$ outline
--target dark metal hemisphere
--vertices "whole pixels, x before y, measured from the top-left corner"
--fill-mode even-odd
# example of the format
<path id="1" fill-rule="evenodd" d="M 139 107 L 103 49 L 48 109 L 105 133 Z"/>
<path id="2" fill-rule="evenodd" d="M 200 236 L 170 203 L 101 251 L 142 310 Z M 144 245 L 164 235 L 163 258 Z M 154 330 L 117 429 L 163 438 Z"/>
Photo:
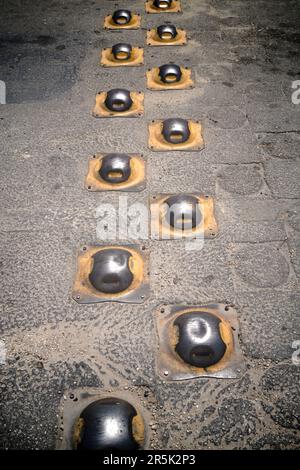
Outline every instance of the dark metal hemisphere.
<path id="1" fill-rule="evenodd" d="M 128 24 L 130 21 L 132 17 L 132 15 L 130 11 L 125 9 L 119 9 L 114 12 L 112 16 L 113 22 L 119 25 L 121 25 Z"/>
<path id="2" fill-rule="evenodd" d="M 109 183 L 121 183 L 127 181 L 130 176 L 131 172 L 130 162 L 131 158 L 125 154 L 107 154 L 102 160 L 101 167 L 99 171 L 101 178 L 105 181 Z"/>
<path id="3" fill-rule="evenodd" d="M 118 60 L 127 60 L 130 58 L 132 51 L 132 47 L 130 44 L 122 43 L 117 43 L 119 44 L 115 44 L 112 48 L 112 53 L 115 59 Z"/>
<path id="4" fill-rule="evenodd" d="M 166 206 L 167 204 L 166 220 L 169 225 L 176 229 L 182 230 L 182 231 L 194 228 L 198 226 L 202 220 L 202 216 L 200 208 L 198 199 L 196 197 L 182 194 L 183 195 L 175 195 L 168 198 L 165 202 Z"/>
<path id="5" fill-rule="evenodd" d="M 182 76 L 182 72 L 181 71 L 180 66 L 173 64 L 166 64 L 159 67 L 159 75 L 163 83 L 170 83 L 179 82 Z"/>
<path id="6" fill-rule="evenodd" d="M 108 90 L 107 95 L 105 100 L 105 104 L 108 109 L 115 112 L 124 112 L 128 110 L 132 106 L 133 102 L 129 91 L 124 89 L 113 89 L 109 91 Z"/>
<path id="7" fill-rule="evenodd" d="M 174 39 L 177 35 L 177 31 L 175 26 L 173 25 L 160 25 L 157 29 L 157 33 L 161 40 L 167 40 Z"/>
<path id="8" fill-rule="evenodd" d="M 185 362 L 197 367 L 205 368 L 213 365 L 219 362 L 226 352 L 226 346 L 220 334 L 220 326 L 221 320 L 213 314 L 206 312 L 192 312 L 183 314 L 177 317 L 174 323 L 179 329 L 179 339 L 175 349 L 177 353 Z"/>
<path id="9" fill-rule="evenodd" d="M 153 5 L 157 8 L 161 9 L 165 9 L 170 8 L 172 4 L 172 0 L 153 0 Z"/>
<path id="10" fill-rule="evenodd" d="M 178 118 L 171 118 L 163 121 L 163 127 L 162 132 L 164 137 L 166 141 L 173 144 L 184 143 L 189 139 L 190 135 L 189 125 L 187 120 Z"/>
<path id="11" fill-rule="evenodd" d="M 89 279 L 94 288 L 101 292 L 112 294 L 121 292 L 127 289 L 131 284 L 133 280 L 133 275 L 129 267 L 129 260 L 132 255 L 126 250 L 114 248 L 98 251 L 93 257 L 93 268 L 89 276 Z"/>
<path id="12" fill-rule="evenodd" d="M 111 397 L 95 401 L 86 407 L 80 415 L 81 421 L 80 432 L 76 446 L 77 450 L 137 450 L 139 446 L 133 435 L 132 422 L 133 418 L 137 415 L 136 409 L 128 402 L 120 399 Z"/>

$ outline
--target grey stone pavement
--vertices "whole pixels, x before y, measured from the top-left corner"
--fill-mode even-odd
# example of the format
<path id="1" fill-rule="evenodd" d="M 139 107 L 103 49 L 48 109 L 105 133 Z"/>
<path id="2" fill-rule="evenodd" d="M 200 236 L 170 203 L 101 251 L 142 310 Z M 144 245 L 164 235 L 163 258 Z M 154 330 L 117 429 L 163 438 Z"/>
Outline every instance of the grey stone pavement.
<path id="1" fill-rule="evenodd" d="M 63 409 L 75 402 L 81 392 L 92 390 L 100 395 L 121 391 L 140 403 L 147 416 L 149 449 L 299 449 L 299 389 L 300 367 L 293 363 L 293 342 L 299 339 L 299 303 L 300 249 L 299 178 L 300 106 L 292 103 L 292 82 L 300 79 L 299 44 L 299 2 L 291 0 L 182 0 L 183 15 L 146 15 L 142 0 L 125 1 L 55 0 L 0 0 L 0 78 L 7 84 L 7 105 L 0 105 L 1 149 L 1 268 L 0 339 L 6 350 L 6 360 L 0 366 L 1 380 L 0 447 L 6 448 L 52 449 L 59 443 L 63 433 Z M 201 192 L 215 197 L 219 234 L 216 239 L 206 241 L 201 252 L 187 252 L 182 241 L 144 242 L 150 255 L 151 297 L 142 305 L 109 304 L 79 305 L 71 299 L 77 249 L 84 244 L 101 243 L 96 234 L 96 207 L 107 201 L 118 207 L 119 193 L 88 193 L 83 186 L 88 159 L 94 152 L 142 152 L 148 164 L 147 187 L 144 192 L 128 195 L 129 204 L 139 201 L 146 204 L 150 195 L 161 192 Z M 204 304 L 213 301 L 234 304 L 240 320 L 240 342 L 246 364 L 246 372 L 238 380 L 206 379 L 166 383 L 158 377 L 155 368 L 157 337 L 152 313 L 160 303 Z M 190 38 L 187 47 L 145 48 L 145 66 L 123 70 L 103 69 L 99 66 L 99 51 L 121 40 L 144 46 L 146 29 L 168 20 L 186 29 Z M 193 153 L 151 153 L 147 148 L 147 120 L 172 116 L 200 119 L 204 126 L 205 150 Z M 117 86 L 146 92 L 144 119 L 95 119 L 90 115 L 96 92 Z M 192 67 L 196 83 L 194 90 L 161 93 L 145 91 L 145 69 L 171 61 Z M 103 17 L 118 7 L 128 7 L 142 14 L 142 28 L 136 31 L 106 32 L 102 29 Z"/>

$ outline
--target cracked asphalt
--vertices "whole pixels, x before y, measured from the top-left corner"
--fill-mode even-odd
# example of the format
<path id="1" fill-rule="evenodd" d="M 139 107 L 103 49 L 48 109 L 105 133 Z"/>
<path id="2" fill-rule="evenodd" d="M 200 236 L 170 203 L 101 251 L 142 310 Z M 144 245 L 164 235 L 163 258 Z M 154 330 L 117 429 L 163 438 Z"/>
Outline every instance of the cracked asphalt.
<path id="1" fill-rule="evenodd" d="M 5 346 L 7 359 L 0 362 L 1 386 L 0 448 L 51 449 L 61 446 L 68 430 L 66 415 L 89 393 L 104 396 L 108 393 L 125 395 L 140 406 L 146 416 L 148 449 L 300 449 L 299 394 L 300 366 L 292 363 L 293 343 L 299 339 L 300 216 L 299 207 L 299 179 L 300 105 L 292 104 L 292 82 L 300 79 L 299 44 L 299 2 L 295 0 L 182 0 L 182 15 L 146 15 L 142 0 L 128 2 L 77 0 L 0 0 L 0 79 L 6 82 L 8 104 L 0 106 L 1 150 L 1 243 L 0 340 Z M 142 192 L 128 195 L 128 203 L 147 202 L 150 195 L 162 192 L 200 192 L 215 197 L 219 237 L 205 241 L 202 251 L 189 253 L 181 241 L 144 241 L 150 257 L 151 297 L 142 305 L 111 304 L 78 305 L 71 297 L 77 251 L 80 246 L 98 242 L 96 208 L 101 203 L 118 204 L 119 193 L 88 193 L 83 187 L 89 156 L 101 152 L 142 153 L 147 161 L 147 188 Z M 205 305 L 209 302 L 226 302 L 235 305 L 240 323 L 240 343 L 247 369 L 240 379 L 202 379 L 166 383 L 158 377 L 155 366 L 157 338 L 153 312 L 160 303 Z M 151 153 L 147 147 L 147 121 L 175 116 L 201 120 L 204 127 L 205 149 L 199 153 Z M 145 118 L 96 120 L 90 115 L 97 91 L 118 87 L 145 92 Z M 145 69 L 172 61 L 192 68 L 196 88 L 187 91 L 158 93 L 146 90 Z M 122 40 L 145 48 L 145 66 L 125 70 L 100 68 L 100 50 Z M 146 28 L 161 25 L 162 18 L 188 30 L 188 45 L 174 48 L 145 47 Z M 134 31 L 111 32 L 102 30 L 103 17 L 118 7 L 128 7 L 142 14 L 142 29 Z"/>

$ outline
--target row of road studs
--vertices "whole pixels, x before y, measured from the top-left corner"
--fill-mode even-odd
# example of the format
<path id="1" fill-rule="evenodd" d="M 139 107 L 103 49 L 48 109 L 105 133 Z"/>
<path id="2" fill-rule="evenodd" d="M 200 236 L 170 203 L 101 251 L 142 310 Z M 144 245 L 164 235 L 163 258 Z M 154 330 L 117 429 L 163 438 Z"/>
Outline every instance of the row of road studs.
<path id="1" fill-rule="evenodd" d="M 202 377 L 235 378 L 241 374 L 244 366 L 238 342 L 239 324 L 234 306 L 217 303 L 206 305 L 161 305 L 154 312 L 159 345 L 156 359 L 157 373 L 163 380 L 170 381 L 194 379 Z M 135 398 L 121 391 L 113 394 L 86 394 L 69 409 L 66 404 L 63 445 L 66 449 L 131 450 L 147 448 L 150 441 L 150 430 L 147 424 L 147 412 Z M 73 299 L 80 304 L 108 302 L 142 303 L 151 295 L 149 279 L 149 263 L 147 251 L 138 245 L 117 245 L 85 246 L 78 252 L 77 269 L 73 289 Z M 217 235 L 218 228 L 214 213 L 214 199 L 206 194 L 156 194 L 150 198 L 151 215 L 154 219 L 152 238 L 159 240 L 213 238 Z M 145 188 L 146 170 L 142 155 L 132 154 L 113 154 L 99 153 L 90 158 L 85 184 L 88 191 L 140 191 Z M 154 120 L 148 124 L 148 147 L 150 151 L 201 151 L 204 147 L 201 122 L 174 117 L 163 120 Z M 142 118 L 144 113 L 144 93 L 118 88 L 98 93 L 92 115 L 98 118 Z M 196 86 L 190 69 L 171 62 L 148 70 L 146 74 L 147 88 L 154 91 L 175 90 L 187 90 Z M 144 66 L 144 48 L 125 43 L 118 43 L 101 51 L 100 64 L 104 67 L 116 67 L 116 72 L 124 67 Z M 146 45 L 160 51 L 159 47 L 184 46 L 188 40 L 186 31 L 168 23 L 147 31 Z M 104 28 L 114 30 L 140 29 L 141 16 L 128 10 L 118 10 L 105 17 Z M 180 13 L 182 9 L 180 0 L 146 0 L 145 7 L 147 14 Z"/>

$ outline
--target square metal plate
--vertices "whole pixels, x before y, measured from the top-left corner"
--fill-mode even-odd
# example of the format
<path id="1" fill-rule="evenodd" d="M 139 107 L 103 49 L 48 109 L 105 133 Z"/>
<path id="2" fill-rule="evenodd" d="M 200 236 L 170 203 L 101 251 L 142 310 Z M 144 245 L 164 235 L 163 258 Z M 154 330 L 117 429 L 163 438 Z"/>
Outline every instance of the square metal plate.
<path id="1" fill-rule="evenodd" d="M 144 63 L 144 49 L 140 47 L 133 47 L 132 49 L 130 58 L 125 60 L 117 60 L 112 53 L 112 48 L 104 48 L 101 52 L 100 65 L 104 67 L 119 67 L 142 66 Z"/>
<path id="2" fill-rule="evenodd" d="M 104 29 L 115 29 L 113 30 L 120 29 L 139 29 L 141 25 L 141 18 L 140 14 L 132 14 L 132 17 L 129 23 L 120 25 L 115 23 L 112 18 L 112 15 L 107 15 L 104 20 Z"/>
<path id="3" fill-rule="evenodd" d="M 176 90 L 189 89 L 194 88 L 194 82 L 191 77 L 192 73 L 190 68 L 184 67 L 180 67 L 182 75 L 180 80 L 177 82 L 166 83 L 161 80 L 159 73 L 159 66 L 151 69 L 146 72 L 147 80 L 147 88 L 151 90 L 161 91 L 166 90 Z"/>
<path id="4" fill-rule="evenodd" d="M 150 291 L 148 268 L 149 263 L 147 250 L 141 251 L 139 245 L 94 245 L 92 246 L 85 246 L 78 252 L 77 265 L 77 269 L 74 282 L 72 297 L 77 303 L 86 304 L 102 302 L 143 303 L 149 295 Z M 121 248 L 131 253 L 131 258 L 135 260 L 131 270 L 133 274 L 133 280 L 129 287 L 125 290 L 114 294 L 101 292 L 94 288 L 89 279 L 89 276 L 93 268 L 93 257 L 97 252 L 109 249 L 120 249 Z"/>
<path id="5" fill-rule="evenodd" d="M 107 94 L 106 92 L 99 92 L 96 96 L 96 101 L 95 106 L 92 112 L 93 116 L 98 118 L 117 117 L 124 117 L 122 118 L 131 117 L 141 117 L 144 112 L 144 93 L 140 92 L 130 92 L 130 95 L 133 102 L 131 108 L 126 111 L 121 112 L 117 111 L 112 111 L 105 106 L 105 101 Z"/>
<path id="6" fill-rule="evenodd" d="M 198 226 L 192 229 L 181 230 L 175 229 L 168 224 L 164 219 L 165 206 L 168 198 L 176 194 L 159 194 L 152 196 L 150 201 L 151 219 L 151 238 L 159 240 L 186 239 L 195 239 L 199 238 L 204 239 L 208 239 L 215 238 L 218 233 L 218 227 L 214 213 L 214 200 L 212 197 L 194 193 L 186 193 L 186 195 L 196 197 L 198 200 L 202 218 Z"/>
<path id="7" fill-rule="evenodd" d="M 96 154 L 89 160 L 88 171 L 85 181 L 85 188 L 90 191 L 118 191 L 135 192 L 144 190 L 146 185 L 146 165 L 141 155 L 131 154 L 128 155 L 130 158 L 131 173 L 127 181 L 116 183 L 110 183 L 101 178 L 99 171 L 101 168 L 101 164 L 104 157 L 110 154 Z"/>
<path id="8" fill-rule="evenodd" d="M 190 137 L 186 142 L 173 144 L 166 141 L 162 133 L 163 124 L 163 120 L 156 120 L 149 123 L 148 129 L 149 133 L 148 140 L 148 146 L 151 150 L 160 152 L 165 151 L 198 151 L 204 149 L 204 143 L 202 133 L 202 125 L 197 121 L 188 120 L 190 132 Z"/>
<path id="9" fill-rule="evenodd" d="M 161 305 L 154 313 L 157 329 L 159 345 L 156 362 L 158 374 L 167 381 L 174 381 L 192 379 L 204 377 L 210 377 L 231 379 L 238 378 L 245 370 L 245 366 L 238 339 L 239 331 L 238 319 L 236 310 L 231 306 L 216 303 L 202 306 L 170 305 Z M 196 311 L 212 313 L 226 323 L 231 331 L 232 339 L 227 345 L 227 350 L 224 356 L 219 362 L 212 366 L 204 369 L 196 367 L 184 362 L 175 351 L 175 339 L 173 329 L 173 322 L 180 314 Z"/>
<path id="10" fill-rule="evenodd" d="M 177 35 L 174 39 L 162 40 L 157 33 L 156 29 L 154 28 L 147 31 L 147 45 L 152 46 L 175 46 L 186 45 L 187 41 L 187 35 L 185 30 L 178 28 L 177 29 Z"/>
<path id="11" fill-rule="evenodd" d="M 144 429 L 144 438 L 143 449 L 149 448 L 149 443 L 151 436 L 151 429 L 148 424 L 153 420 L 151 413 L 142 405 L 144 389 L 140 387 L 127 387 L 124 389 L 120 388 L 112 390 L 111 387 L 98 389 L 92 388 L 81 388 L 64 390 L 64 398 L 61 402 L 59 409 L 58 429 L 59 430 L 55 446 L 57 450 L 74 450 L 74 437 L 77 420 L 85 408 L 95 401 L 107 398 L 118 398 L 126 401 L 132 405 L 143 419 Z"/>

